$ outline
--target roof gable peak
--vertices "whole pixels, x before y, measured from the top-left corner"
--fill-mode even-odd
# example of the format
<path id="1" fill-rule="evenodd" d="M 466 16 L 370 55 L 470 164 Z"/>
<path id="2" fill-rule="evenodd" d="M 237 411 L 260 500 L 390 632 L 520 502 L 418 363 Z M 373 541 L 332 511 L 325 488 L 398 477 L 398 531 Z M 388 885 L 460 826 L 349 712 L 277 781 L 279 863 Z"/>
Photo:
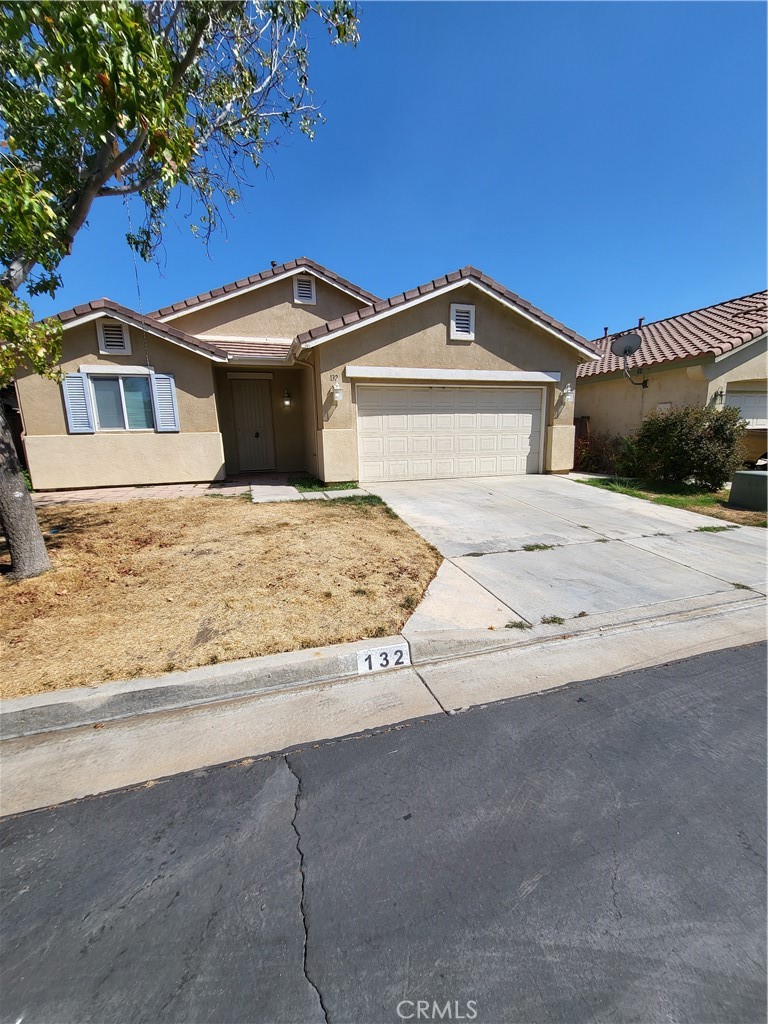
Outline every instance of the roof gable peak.
<path id="1" fill-rule="evenodd" d="M 163 321 L 172 319 L 227 299 L 234 295 L 248 292 L 305 271 L 333 287 L 345 292 L 362 303 L 371 303 L 379 301 L 378 297 L 306 256 L 301 256 L 281 264 L 274 263 L 268 268 L 249 276 L 160 308 L 154 311 L 150 315 Z"/>

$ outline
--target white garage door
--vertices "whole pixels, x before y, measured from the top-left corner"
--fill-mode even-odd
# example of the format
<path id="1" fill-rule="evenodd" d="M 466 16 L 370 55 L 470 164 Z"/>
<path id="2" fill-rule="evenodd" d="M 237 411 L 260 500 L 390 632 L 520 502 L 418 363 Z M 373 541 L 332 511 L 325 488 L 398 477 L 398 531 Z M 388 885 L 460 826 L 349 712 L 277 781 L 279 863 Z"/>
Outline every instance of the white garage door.
<path id="1" fill-rule="evenodd" d="M 360 482 L 524 474 L 540 472 L 542 388 L 377 387 L 358 385 L 357 392 Z"/>

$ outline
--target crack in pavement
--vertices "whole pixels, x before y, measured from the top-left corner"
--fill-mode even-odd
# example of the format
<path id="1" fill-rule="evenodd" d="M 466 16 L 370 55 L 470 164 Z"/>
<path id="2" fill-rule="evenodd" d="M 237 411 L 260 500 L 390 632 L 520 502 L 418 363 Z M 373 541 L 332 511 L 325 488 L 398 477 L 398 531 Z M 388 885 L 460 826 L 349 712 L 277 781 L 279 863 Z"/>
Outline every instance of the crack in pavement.
<path id="1" fill-rule="evenodd" d="M 296 847 L 299 857 L 299 867 L 301 878 L 301 887 L 300 910 L 303 928 L 303 972 L 306 980 L 316 994 L 326 1024 L 330 1024 L 328 1013 L 320 988 L 310 975 L 308 967 L 308 925 L 305 902 L 306 890 L 306 874 L 305 855 L 301 845 L 301 837 L 297 824 L 299 810 L 302 791 L 302 784 L 300 776 L 294 769 L 287 755 L 283 757 L 289 771 L 296 781 L 296 789 L 294 807 L 294 814 L 291 821 L 291 825 L 296 836 Z"/>

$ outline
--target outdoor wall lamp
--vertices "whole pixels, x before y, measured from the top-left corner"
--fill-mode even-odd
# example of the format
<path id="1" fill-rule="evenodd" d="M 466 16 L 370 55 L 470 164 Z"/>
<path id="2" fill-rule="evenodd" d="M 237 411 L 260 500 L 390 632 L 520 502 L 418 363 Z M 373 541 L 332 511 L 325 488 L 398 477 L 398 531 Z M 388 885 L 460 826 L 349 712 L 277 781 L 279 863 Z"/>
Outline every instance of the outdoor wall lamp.
<path id="1" fill-rule="evenodd" d="M 717 389 L 712 396 L 712 400 L 717 404 L 722 404 L 724 400 L 725 396 L 723 389 Z"/>
<path id="2" fill-rule="evenodd" d="M 565 402 L 573 402 L 575 397 L 575 390 L 573 384 L 569 382 L 565 387 L 562 392 L 563 398 Z"/>
<path id="3" fill-rule="evenodd" d="M 288 390 L 285 390 L 283 398 L 283 407 L 291 407 L 291 396 Z"/>
<path id="4" fill-rule="evenodd" d="M 337 381 L 333 383 L 332 390 L 332 394 L 333 400 L 337 403 L 341 402 L 343 398 L 343 390 L 341 382 Z"/>

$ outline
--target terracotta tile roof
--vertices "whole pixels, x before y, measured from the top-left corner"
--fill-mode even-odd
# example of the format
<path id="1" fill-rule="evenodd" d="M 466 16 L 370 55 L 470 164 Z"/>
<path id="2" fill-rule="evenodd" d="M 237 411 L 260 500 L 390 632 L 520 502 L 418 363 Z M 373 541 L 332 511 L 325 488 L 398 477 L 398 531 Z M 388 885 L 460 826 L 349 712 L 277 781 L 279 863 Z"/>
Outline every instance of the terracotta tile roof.
<path id="1" fill-rule="evenodd" d="M 199 305 L 218 298 L 222 298 L 259 283 L 283 276 L 299 268 L 306 268 L 313 271 L 322 278 L 352 293 L 366 303 L 377 302 L 379 298 L 356 285 L 325 267 L 306 257 L 299 258 L 273 267 L 232 283 L 199 294 L 153 311 L 149 316 L 161 318 L 193 309 Z"/>
<path id="2" fill-rule="evenodd" d="M 292 344 L 291 340 L 282 341 L 263 339 L 240 339 L 233 341 L 210 341 L 208 344 L 215 348 L 232 362 L 254 359 L 259 359 L 283 362 L 287 361 L 291 351 Z"/>
<path id="3" fill-rule="evenodd" d="M 138 312 L 106 298 L 101 298 L 72 308 L 54 315 L 49 319 L 59 319 L 65 326 L 96 313 L 102 313 L 106 315 L 114 315 L 125 320 L 131 325 L 177 344 L 184 345 L 218 361 L 226 361 L 226 353 L 211 344 L 155 319 L 150 315 L 142 315 Z"/>
<path id="4" fill-rule="evenodd" d="M 713 355 L 722 355 L 765 334 L 768 329 L 768 291 L 761 291 L 721 303 L 647 324 L 631 330 L 641 335 L 642 342 L 638 352 L 627 360 L 629 368 L 649 366 L 671 361 Z M 577 376 L 583 378 L 623 370 L 623 360 L 610 352 L 610 344 L 618 335 L 611 334 L 593 342 L 600 353 L 600 359 L 582 364 L 578 367 Z"/>
<path id="5" fill-rule="evenodd" d="M 299 335 L 296 342 L 301 346 L 320 341 L 340 330 L 360 324 L 388 310 L 406 306 L 414 300 L 464 280 L 478 283 L 505 301 L 518 307 L 541 325 L 558 332 L 576 346 L 587 351 L 593 351 L 592 343 L 474 267 L 466 267 L 384 300 L 377 301 L 367 306 Z"/>

